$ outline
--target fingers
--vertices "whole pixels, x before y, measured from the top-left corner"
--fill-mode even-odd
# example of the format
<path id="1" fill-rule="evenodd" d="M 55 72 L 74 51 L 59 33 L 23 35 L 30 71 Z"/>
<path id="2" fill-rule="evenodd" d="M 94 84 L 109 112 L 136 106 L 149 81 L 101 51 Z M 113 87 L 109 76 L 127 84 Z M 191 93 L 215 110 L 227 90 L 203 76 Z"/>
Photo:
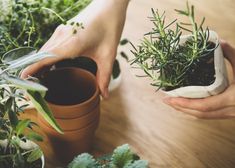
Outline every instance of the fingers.
<path id="1" fill-rule="evenodd" d="M 226 106 L 227 106 L 226 101 L 223 100 L 226 100 L 225 95 L 223 92 L 222 94 L 214 96 L 213 96 L 206 98 L 198 99 L 194 99 L 178 98 L 168 97 L 164 99 L 163 98 L 164 103 L 165 103 L 172 106 L 176 106 L 182 108 L 199 111 L 206 112 L 211 111 L 222 108 Z"/>
<path id="2" fill-rule="evenodd" d="M 200 119 L 223 119 L 230 118 L 234 117 L 235 113 L 234 115 L 234 107 L 228 107 L 218 110 L 208 112 L 204 112 L 193 110 L 183 108 L 176 106 L 171 106 L 175 109 L 180 112 L 182 112 L 191 116 L 193 116 Z"/>
<path id="3" fill-rule="evenodd" d="M 232 65 L 234 73 L 235 73 L 235 48 L 228 43 L 224 41 L 221 41 L 221 46 L 223 50 L 224 56 L 229 60 Z"/>
<path id="4" fill-rule="evenodd" d="M 32 76 L 38 72 L 42 69 L 51 65 L 52 65 L 62 59 L 58 57 L 54 58 L 47 58 L 43 60 L 33 64 L 24 69 L 21 74 L 21 78 L 27 78 L 28 76 Z"/>
<path id="5" fill-rule="evenodd" d="M 235 98 L 234 94 L 230 94 L 235 92 L 235 84 L 233 84 L 222 93 L 218 95 L 200 99 L 194 99 L 180 98 L 168 97 L 162 100 L 164 101 L 164 102 L 177 110 L 196 117 L 198 118 L 207 119 L 208 119 L 230 118 L 235 116 Z"/>
<path id="6" fill-rule="evenodd" d="M 108 98 L 109 94 L 108 88 L 112 73 L 112 64 L 106 63 L 106 62 L 101 64 L 97 63 L 98 67 L 97 76 L 97 80 L 101 93 L 104 98 Z"/>

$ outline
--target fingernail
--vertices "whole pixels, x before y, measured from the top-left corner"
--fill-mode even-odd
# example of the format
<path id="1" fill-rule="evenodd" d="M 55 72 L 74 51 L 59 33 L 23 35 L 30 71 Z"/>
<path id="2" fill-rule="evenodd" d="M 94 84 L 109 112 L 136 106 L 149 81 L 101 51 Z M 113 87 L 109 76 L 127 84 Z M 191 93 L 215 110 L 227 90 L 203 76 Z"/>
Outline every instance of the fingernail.
<path id="1" fill-rule="evenodd" d="M 104 97 L 106 100 L 109 96 L 109 92 L 108 89 L 105 89 L 104 92 Z"/>

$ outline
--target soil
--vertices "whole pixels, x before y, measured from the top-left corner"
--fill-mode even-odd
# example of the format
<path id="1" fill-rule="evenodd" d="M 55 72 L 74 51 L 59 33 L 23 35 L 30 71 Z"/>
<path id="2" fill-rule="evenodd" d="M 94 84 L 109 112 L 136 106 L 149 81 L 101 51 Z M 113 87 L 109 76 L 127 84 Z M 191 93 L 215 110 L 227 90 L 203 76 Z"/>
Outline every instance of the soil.
<path id="1" fill-rule="evenodd" d="M 183 86 L 181 86 L 181 87 L 190 86 L 208 86 L 214 83 L 215 79 L 214 59 L 214 50 L 212 50 L 212 51 L 208 53 L 204 53 L 204 55 L 193 63 L 186 73 L 184 77 L 185 81 Z M 210 41 L 208 49 L 211 49 L 216 48 L 215 44 L 211 42 Z M 165 88 L 166 91 L 169 91 L 180 87 L 177 87 L 175 88 Z"/>
<path id="2" fill-rule="evenodd" d="M 205 56 L 202 57 L 193 64 L 186 74 L 186 75 L 188 79 L 188 85 L 185 86 L 208 86 L 214 83 L 215 79 L 214 59 L 214 49 L 213 51 L 209 53 L 205 53 Z M 209 49 L 211 49 L 215 48 L 215 44 L 210 42 Z"/>
<path id="3" fill-rule="evenodd" d="M 48 102 L 59 105 L 72 105 L 79 104 L 84 102 L 93 96 L 96 90 L 96 86 L 89 80 L 87 80 L 85 76 L 75 77 L 79 74 L 73 71 L 72 72 L 68 71 L 62 71 L 60 72 L 51 72 L 46 75 L 42 78 L 41 79 L 41 83 L 47 87 L 49 91 L 47 93 L 45 98 Z"/>

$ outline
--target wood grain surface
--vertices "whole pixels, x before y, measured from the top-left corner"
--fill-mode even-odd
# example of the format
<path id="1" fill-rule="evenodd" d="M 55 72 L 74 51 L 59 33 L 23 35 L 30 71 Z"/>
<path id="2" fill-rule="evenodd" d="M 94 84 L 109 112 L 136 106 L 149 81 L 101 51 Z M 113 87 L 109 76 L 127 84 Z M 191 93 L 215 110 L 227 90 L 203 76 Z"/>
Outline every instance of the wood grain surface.
<path id="1" fill-rule="evenodd" d="M 97 131 L 95 140 L 93 153 L 97 155 L 110 152 L 117 146 L 126 143 L 130 144 L 135 151 L 144 159 L 148 160 L 151 168 L 235 168 L 235 119 L 223 120 L 200 120 L 183 114 L 174 110 L 163 103 L 162 99 L 165 95 L 160 92 L 155 92 L 155 88 L 149 85 L 150 81 L 145 78 L 138 78 L 134 76 L 139 73 L 130 67 L 130 65 L 120 58 L 122 73 L 122 82 L 119 88 L 111 93 L 109 100 L 103 100 L 101 104 L 101 118 L 100 125 Z M 129 6 L 123 37 L 127 38 L 135 44 L 142 38 L 143 34 L 151 30 L 152 25 L 147 18 L 151 13 L 150 8 L 160 9 L 160 11 L 166 11 L 169 21 L 176 17 L 182 20 L 186 19 L 178 17 L 174 11 L 175 8 L 180 9 L 184 9 L 186 4 L 184 0 L 132 0 Z M 220 37 L 235 45 L 235 4 L 234 0 L 192 0 L 188 2 L 195 4 L 198 21 L 202 16 L 206 16 L 206 23 L 211 29 L 216 31 Z M 41 145 L 45 152 L 47 163 L 47 168 L 54 168 L 59 163 L 55 158 L 46 139 Z M 35 111 L 27 112 L 27 117 L 35 118 Z M 132 48 L 128 46 L 124 50 L 128 52 Z"/>

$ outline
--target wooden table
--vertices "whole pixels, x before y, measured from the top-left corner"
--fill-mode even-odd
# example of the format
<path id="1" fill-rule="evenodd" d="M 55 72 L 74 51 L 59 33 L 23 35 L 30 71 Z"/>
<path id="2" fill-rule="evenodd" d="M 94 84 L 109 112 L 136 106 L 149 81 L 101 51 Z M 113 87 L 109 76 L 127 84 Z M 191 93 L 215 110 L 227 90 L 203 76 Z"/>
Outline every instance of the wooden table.
<path id="1" fill-rule="evenodd" d="M 145 78 L 136 78 L 137 71 L 130 68 L 130 65 L 120 58 L 122 71 L 122 82 L 119 88 L 110 94 L 110 98 L 101 102 L 101 119 L 94 143 L 94 154 L 101 154 L 110 152 L 117 146 L 126 143 L 130 144 L 135 151 L 144 159 L 148 160 L 152 168 L 231 168 L 235 167 L 235 119 L 225 120 L 201 120 L 190 117 L 177 112 L 163 103 L 162 99 L 165 95 L 159 92 L 155 92 L 155 88 L 149 85 L 150 81 Z M 151 13 L 150 8 L 157 8 L 161 11 L 166 11 L 170 21 L 176 17 L 174 9 L 185 9 L 185 1 L 167 0 L 132 0 L 129 7 L 126 24 L 123 36 L 129 39 L 134 43 L 138 43 L 144 33 L 149 31 L 152 25 L 147 18 Z M 192 1 L 196 7 L 199 18 L 205 16 L 207 25 L 218 33 L 220 37 L 235 45 L 235 4 L 233 0 L 199 0 Z M 53 153 L 46 139 L 41 145 L 46 154 L 47 164 L 48 168 L 55 167 L 57 161 L 53 159 Z M 127 51 L 132 48 L 128 46 L 123 49 Z M 34 119 L 35 112 L 29 113 Z"/>

